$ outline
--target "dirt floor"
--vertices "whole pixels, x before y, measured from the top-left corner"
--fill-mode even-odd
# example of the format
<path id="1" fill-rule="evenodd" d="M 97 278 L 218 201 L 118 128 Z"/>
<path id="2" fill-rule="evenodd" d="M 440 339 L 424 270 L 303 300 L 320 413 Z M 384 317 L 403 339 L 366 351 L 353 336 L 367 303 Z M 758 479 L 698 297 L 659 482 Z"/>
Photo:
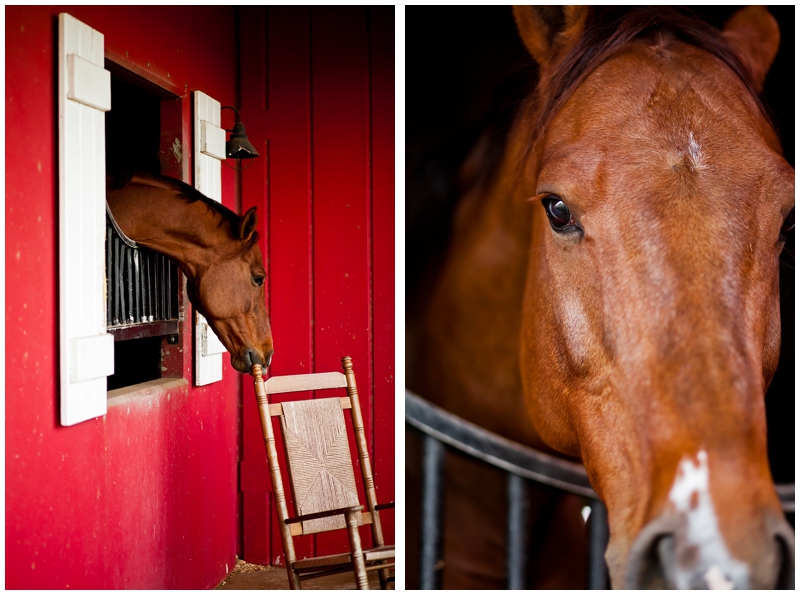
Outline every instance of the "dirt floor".
<path id="1" fill-rule="evenodd" d="M 215 588 L 219 590 L 289 589 L 287 573 L 286 568 L 265 566 L 251 564 L 237 558 L 236 565 L 229 575 Z M 303 590 L 345 590 L 356 589 L 355 579 L 352 573 L 343 573 L 303 582 Z M 370 589 L 376 590 L 380 588 L 377 572 L 369 572 L 368 576 Z"/>

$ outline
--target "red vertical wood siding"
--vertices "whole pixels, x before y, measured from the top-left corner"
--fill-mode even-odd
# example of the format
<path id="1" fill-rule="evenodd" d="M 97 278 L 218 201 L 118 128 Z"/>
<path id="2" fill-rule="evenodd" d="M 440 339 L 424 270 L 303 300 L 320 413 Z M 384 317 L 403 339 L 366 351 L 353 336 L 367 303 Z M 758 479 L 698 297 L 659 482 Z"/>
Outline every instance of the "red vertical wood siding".
<path id="1" fill-rule="evenodd" d="M 261 244 L 269 263 L 268 299 L 276 352 L 269 374 L 278 375 L 337 370 L 344 354 L 353 358 L 379 497 L 383 501 L 394 500 L 394 37 L 394 7 L 376 8 L 354 7 L 249 7 L 241 9 L 241 112 L 250 138 L 269 140 L 263 145 L 265 160 L 256 160 L 241 179 L 243 208 L 267 206 L 262 218 L 268 231 Z M 243 556 L 250 562 L 280 563 L 283 555 L 267 474 L 263 441 L 251 387 L 244 383 L 243 458 L 240 473 L 244 507 Z M 326 553 L 346 545 L 346 536 L 321 535 L 297 540 L 298 557 Z M 384 530 L 387 539 L 394 540 L 393 512 L 385 515 Z M 369 542 L 367 528 L 362 535 Z"/>
<path id="2" fill-rule="evenodd" d="M 395 125 L 394 11 L 374 10 L 370 14 L 370 30 L 371 120 L 370 133 L 372 190 L 372 284 L 373 324 L 373 409 L 375 431 L 373 436 L 374 452 L 375 480 L 382 490 L 380 496 L 383 501 L 395 498 L 395 305 L 395 202 L 394 198 L 395 180 Z M 390 509 L 381 515 L 388 543 L 395 543 L 394 522 L 394 511 Z"/>
<path id="3" fill-rule="evenodd" d="M 312 132 L 314 172 L 314 321 L 316 334 L 315 356 L 319 367 L 344 355 L 352 355 L 359 384 L 372 388 L 372 354 L 370 349 L 371 317 L 370 282 L 371 268 L 368 122 L 368 71 L 366 9 L 358 7 L 320 7 L 312 10 L 312 73 L 313 81 Z M 345 532 L 319 535 L 318 540 L 323 554 L 348 547 Z M 372 441 L 372 400 L 365 398 L 362 404 L 367 441 Z M 362 486 L 357 475 L 359 491 Z"/>
<path id="4" fill-rule="evenodd" d="M 238 432 L 240 379 L 225 357 L 223 382 L 199 388 L 192 386 L 191 307 L 183 328 L 183 375 L 189 382 L 151 395 L 121 400 L 110 406 L 106 416 L 65 428 L 58 423 L 58 191 L 56 71 L 57 13 L 67 12 L 104 34 L 106 50 L 183 98 L 184 159 L 191 159 L 191 90 L 200 89 L 228 106 L 236 100 L 236 9 L 213 7 L 66 7 L 20 6 L 6 8 L 6 359 L 5 414 L 6 588 L 20 589 L 213 588 L 233 565 L 237 547 L 236 530 Z M 232 209 L 236 204 L 234 174 L 223 166 L 223 202 Z M 18 140 L 36 138 L 34 148 Z"/>

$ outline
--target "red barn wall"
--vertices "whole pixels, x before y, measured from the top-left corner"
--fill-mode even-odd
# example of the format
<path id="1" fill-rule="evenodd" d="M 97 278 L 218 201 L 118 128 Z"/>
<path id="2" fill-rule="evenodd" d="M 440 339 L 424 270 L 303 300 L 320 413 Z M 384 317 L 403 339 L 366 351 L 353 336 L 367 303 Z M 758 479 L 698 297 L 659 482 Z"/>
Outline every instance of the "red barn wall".
<path id="1" fill-rule="evenodd" d="M 183 379 L 150 393 L 110 401 L 107 416 L 64 428 L 58 422 L 58 307 L 57 14 L 65 11 L 104 34 L 106 55 L 182 98 L 184 158 L 191 160 L 191 91 L 201 90 L 225 105 L 239 106 L 249 136 L 263 155 L 240 175 L 223 166 L 223 203 L 239 212 L 258 205 L 262 248 L 269 273 L 268 301 L 276 347 L 272 375 L 334 370 L 343 355 L 352 355 L 363 405 L 380 501 L 394 500 L 394 69 L 393 8 L 59 7 L 7 6 L 6 10 L 6 588 L 214 588 L 239 556 L 257 563 L 282 559 L 252 387 L 224 361 L 224 381 L 204 387 L 192 386 L 191 306 L 182 329 Z M 324 552 L 342 541 L 323 536 L 302 546 L 299 553 Z M 394 512 L 383 514 L 386 538 L 394 540 Z M 225 110 L 222 126 L 232 128 L 231 112 Z"/>
<path id="2" fill-rule="evenodd" d="M 339 370 L 341 356 L 353 357 L 379 501 L 394 499 L 394 7 L 245 7 L 241 9 L 241 116 L 251 139 L 261 139 L 257 148 L 265 159 L 257 159 L 243 175 L 242 209 L 265 204 L 260 228 L 268 230 L 261 246 L 269 262 L 269 306 L 276 351 L 269 374 L 278 375 Z M 283 563 L 283 553 L 264 460 L 264 446 L 251 387 L 245 385 L 242 477 L 245 559 L 254 563 Z M 346 546 L 346 534 L 301 538 L 296 545 L 298 557 L 329 553 Z M 394 511 L 382 513 L 385 538 L 394 544 Z M 267 542 L 265 527 L 272 536 Z"/>
<path id="3" fill-rule="evenodd" d="M 110 403 L 107 415 L 69 427 L 60 426 L 58 392 L 58 192 L 56 62 L 58 13 L 67 12 L 104 34 L 107 55 L 127 56 L 128 63 L 184 97 L 185 124 L 192 90 L 199 89 L 227 105 L 236 101 L 236 11 L 227 8 L 63 7 L 7 7 L 6 13 L 6 587 L 30 589 L 85 588 L 213 588 L 234 563 L 237 543 L 237 461 L 240 387 L 239 376 L 225 360 L 224 381 L 201 388 L 192 387 L 190 311 L 184 326 L 183 375 L 186 379 L 152 394 Z M 233 174 L 223 167 L 223 202 L 234 209 L 237 203 Z M 183 142 L 188 159 L 192 142 Z"/>

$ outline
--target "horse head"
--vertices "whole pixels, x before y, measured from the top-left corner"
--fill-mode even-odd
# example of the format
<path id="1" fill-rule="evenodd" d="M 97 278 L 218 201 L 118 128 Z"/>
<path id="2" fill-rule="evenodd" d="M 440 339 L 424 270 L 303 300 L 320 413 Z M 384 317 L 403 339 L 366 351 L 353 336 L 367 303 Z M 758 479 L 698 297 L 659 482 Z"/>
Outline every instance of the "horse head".
<path id="1" fill-rule="evenodd" d="M 200 251 L 206 258 L 200 257 L 187 275 L 187 295 L 197 310 L 206 317 L 210 325 L 230 354 L 232 366 L 239 372 L 248 374 L 253 364 L 269 366 L 273 353 L 273 342 L 265 304 L 265 285 L 266 276 L 256 230 L 256 207 L 251 207 L 236 225 L 231 225 L 213 245 L 211 250 Z"/>
<path id="2" fill-rule="evenodd" d="M 517 123 L 510 150 L 517 157 L 517 186 L 535 202 L 527 285 L 523 307 L 521 365 L 525 393 L 535 428 L 551 446 L 582 459 L 595 489 L 608 507 L 611 537 L 606 556 L 615 588 L 768 588 L 793 586 L 794 539 L 775 492 L 767 458 L 764 394 L 777 367 L 780 345 L 779 257 L 794 222 L 794 175 L 757 95 L 778 47 L 778 26 L 763 6 L 738 11 L 721 32 L 663 7 L 600 18 L 587 7 L 516 7 L 515 16 L 522 39 L 539 66 L 540 84 Z"/>

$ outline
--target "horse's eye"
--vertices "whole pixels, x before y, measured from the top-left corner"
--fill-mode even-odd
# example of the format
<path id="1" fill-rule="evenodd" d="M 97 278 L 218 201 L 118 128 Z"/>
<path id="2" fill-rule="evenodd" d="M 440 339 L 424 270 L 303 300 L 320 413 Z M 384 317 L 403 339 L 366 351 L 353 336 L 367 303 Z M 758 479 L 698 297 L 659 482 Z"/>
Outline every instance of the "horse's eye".
<path id="1" fill-rule="evenodd" d="M 260 287 L 263 285 L 264 280 L 264 276 L 253 276 L 253 280 L 254 284 Z"/>
<path id="2" fill-rule="evenodd" d="M 556 231 L 564 231 L 571 227 L 577 227 L 573 219 L 569 209 L 563 201 L 555 196 L 543 199 L 542 203 L 545 210 L 551 226 Z"/>
<path id="3" fill-rule="evenodd" d="M 793 230 L 795 221 L 794 220 L 794 209 L 792 209 L 785 219 L 780 231 L 782 237 L 784 238 L 789 232 Z"/>

